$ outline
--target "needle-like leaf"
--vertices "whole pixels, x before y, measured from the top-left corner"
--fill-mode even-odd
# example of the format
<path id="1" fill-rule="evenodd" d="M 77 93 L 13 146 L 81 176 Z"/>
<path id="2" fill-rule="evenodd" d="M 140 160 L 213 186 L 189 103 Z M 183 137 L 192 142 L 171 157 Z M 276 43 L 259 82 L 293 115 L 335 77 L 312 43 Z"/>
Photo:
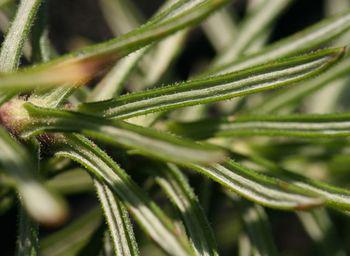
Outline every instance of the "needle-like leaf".
<path id="1" fill-rule="evenodd" d="M 218 255 L 215 239 L 210 226 L 206 218 L 197 198 L 185 177 L 175 165 L 169 164 L 168 168 L 161 166 L 156 174 L 157 175 L 156 180 L 163 189 L 179 211 L 184 221 L 185 226 L 194 249 L 197 255 Z"/>
<path id="2" fill-rule="evenodd" d="M 148 235 L 162 248 L 171 255 L 191 255 L 193 254 L 188 241 L 180 231 L 175 228 L 171 221 L 156 205 L 130 178 L 123 170 L 96 145 L 83 137 L 78 135 L 66 135 L 62 138 L 60 134 L 55 143 L 57 147 L 56 154 L 58 156 L 67 157 L 81 164 L 96 178 L 108 186 L 123 202 L 128 208 L 136 220 Z"/>
<path id="3" fill-rule="evenodd" d="M 350 191 L 342 188 L 333 186 L 326 183 L 311 179 L 305 177 L 285 170 L 281 170 L 279 174 L 281 178 L 282 178 L 287 182 L 293 184 L 317 195 L 324 198 L 326 205 L 332 207 L 336 209 L 344 212 L 349 211 L 350 207 Z"/>
<path id="4" fill-rule="evenodd" d="M 310 192 L 287 182 L 255 172 L 231 160 L 222 165 L 217 164 L 210 166 L 191 165 L 189 167 L 205 175 L 218 182 L 225 187 L 235 192 L 244 198 L 269 207 L 287 210 L 303 210 L 321 205 L 322 205 L 324 201 L 322 197 L 317 196 Z"/>
<path id="5" fill-rule="evenodd" d="M 19 64 L 22 51 L 24 43 L 30 31 L 33 21 L 42 1 L 43 0 L 23 0 L 20 4 L 17 11 L 16 15 L 10 27 L 5 39 L 2 44 L 0 52 L 0 72 L 10 72 L 16 70 Z M 0 105 L 15 95 L 16 92 L 11 92 L 11 90 L 6 91 L 0 91 Z"/>
<path id="6" fill-rule="evenodd" d="M 113 193 L 110 188 L 97 180 L 93 180 L 104 212 L 104 213 L 109 229 L 111 240 L 113 244 L 114 250 L 115 255 L 135 256 L 139 255 L 138 248 L 136 243 L 132 226 L 130 222 L 129 216 L 127 210 L 123 204 Z"/>
<path id="7" fill-rule="evenodd" d="M 1 72 L 9 72 L 14 70 L 18 67 L 21 54 L 24 42 L 26 39 L 31 27 L 36 14 L 42 1 L 43 0 L 22 0 L 17 12 L 13 22 L 12 23 L 8 33 L 2 45 L 0 53 L 0 68 Z"/>
<path id="8" fill-rule="evenodd" d="M 310 193 L 323 199 L 325 204 L 330 207 L 334 208 L 344 213 L 348 212 L 350 208 L 350 191 L 346 189 L 330 185 L 324 182 L 313 179 L 308 178 L 304 176 L 290 171 L 280 167 L 274 163 L 263 157 L 259 156 L 258 157 L 254 156 L 255 157 L 249 157 L 249 160 L 259 165 L 264 166 L 269 174 L 277 177 L 287 184 L 291 184 L 300 188 L 308 193 Z"/>
<path id="9" fill-rule="evenodd" d="M 250 136 L 275 136 L 315 138 L 350 137 L 350 113 L 342 113 L 340 114 L 307 114 L 275 116 L 273 115 L 251 115 L 220 119 L 209 119 L 185 123 L 169 123 L 168 127 L 171 131 L 183 136 L 199 139 L 205 139 L 213 137 L 227 137 Z"/>
<path id="10" fill-rule="evenodd" d="M 340 49 L 327 49 L 306 55 L 283 60 L 246 69 L 246 70 L 192 80 L 178 84 L 172 85 L 137 93 L 133 93 L 119 97 L 115 99 L 99 102 L 82 104 L 79 109 L 85 112 L 100 114 L 108 118 L 126 118 L 149 113 L 163 111 L 201 104 L 225 100 L 235 97 L 247 95 L 289 85 L 314 76 L 318 74 L 334 64 L 344 54 L 344 48 Z"/>
<path id="11" fill-rule="evenodd" d="M 27 126 L 23 134 L 25 137 L 44 132 L 78 132 L 110 144 L 119 145 L 136 150 L 142 154 L 162 159 L 166 161 L 176 162 L 181 164 L 189 162 L 199 162 L 204 163 L 217 162 L 223 159 L 224 155 L 222 150 L 208 145 L 203 145 L 162 132 L 150 128 L 146 128 L 130 124 L 123 121 L 115 120 L 106 120 L 102 118 L 65 110 L 50 109 L 37 107 L 27 102 L 25 105 L 30 115 L 38 121 Z"/>
<path id="12" fill-rule="evenodd" d="M 309 81 L 301 86 L 298 86 L 293 88 L 288 88 L 282 91 L 278 91 L 266 97 L 266 100 L 262 103 L 254 107 L 259 113 L 268 113 L 275 112 L 278 110 L 282 110 L 286 107 L 295 105 L 297 103 L 303 98 L 311 94 L 321 88 L 325 86 L 335 80 L 339 78 L 344 77 L 349 73 L 350 69 L 350 57 L 346 55 L 346 57 L 333 67 L 327 72 L 323 74 L 314 79 Z"/>

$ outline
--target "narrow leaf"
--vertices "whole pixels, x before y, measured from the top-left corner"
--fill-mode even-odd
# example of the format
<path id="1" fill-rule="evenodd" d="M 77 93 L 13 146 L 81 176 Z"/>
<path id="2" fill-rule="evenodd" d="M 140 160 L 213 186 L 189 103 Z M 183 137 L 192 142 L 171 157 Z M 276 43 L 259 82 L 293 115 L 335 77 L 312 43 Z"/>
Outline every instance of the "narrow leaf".
<path id="1" fill-rule="evenodd" d="M 94 184 L 96 188 L 100 202 L 104 212 L 105 218 L 107 222 L 112 243 L 114 247 L 114 255 L 122 255 L 129 256 L 139 255 L 138 249 L 134 235 L 133 229 L 130 221 L 128 213 L 125 207 L 122 203 L 112 192 L 107 186 L 97 180 L 94 180 Z"/>
<path id="2" fill-rule="evenodd" d="M 195 162 L 205 163 L 221 161 L 224 157 L 224 152 L 217 148 L 209 145 L 200 144 L 187 140 L 182 139 L 169 134 L 152 129 L 134 125 L 118 120 L 107 120 L 97 117 L 70 111 L 43 108 L 27 103 L 25 105 L 30 115 L 36 120 L 28 125 L 23 134 L 24 138 L 25 137 L 44 132 L 79 132 L 109 144 L 120 145 L 128 148 L 135 149 L 143 155 L 155 157 L 168 161 L 180 163 Z"/>
<path id="3" fill-rule="evenodd" d="M 16 70 L 19 65 L 21 55 L 24 43 L 30 31 L 33 21 L 38 10 L 42 0 L 22 0 L 19 6 L 14 19 L 12 22 L 8 32 L 2 44 L 0 52 L 0 72 L 10 72 Z M 16 92 L 12 92 L 8 87 L 9 90 L 0 92 L 0 105 L 2 104 L 15 95 Z"/>
<path id="4" fill-rule="evenodd" d="M 346 189 L 330 185 L 326 183 L 305 177 L 289 171 L 285 170 L 280 170 L 279 175 L 282 179 L 289 183 L 297 186 L 315 194 L 321 197 L 325 200 L 326 205 L 341 211 L 345 213 L 350 210 L 350 191 Z"/>
<path id="5" fill-rule="evenodd" d="M 283 109 L 288 106 L 292 106 L 301 101 L 300 100 L 332 82 L 337 79 L 348 75 L 350 70 L 350 57 L 346 56 L 343 60 L 326 72 L 322 74 L 316 78 L 305 83 L 301 86 L 298 86 L 293 88 L 288 88 L 282 91 L 278 91 L 268 96 L 264 102 L 254 107 L 260 113 L 268 113 L 275 112 L 279 110 Z"/>
<path id="6" fill-rule="evenodd" d="M 334 64 L 344 54 L 344 49 L 326 49 L 315 53 L 283 60 L 259 66 L 236 72 L 192 80 L 178 84 L 172 85 L 137 93 L 133 93 L 119 97 L 115 99 L 99 102 L 82 104 L 79 109 L 85 112 L 94 113 L 110 118 L 126 118 L 149 113 L 170 110 L 190 106 L 225 100 L 235 97 L 247 95 L 289 85 L 306 79 L 314 76 L 318 74 Z"/>
<path id="7" fill-rule="evenodd" d="M 175 165 L 169 164 L 168 168 L 161 166 L 157 172 L 156 180 L 180 212 L 190 239 L 197 255 L 218 255 L 215 239 L 210 226 L 202 208 L 199 203 L 198 199 L 195 195 L 186 178 Z"/>
<path id="8" fill-rule="evenodd" d="M 205 175 L 218 182 L 225 187 L 230 190 L 249 200 L 268 207 L 286 210 L 304 210 L 310 208 L 316 207 L 323 204 L 323 200 L 322 197 L 318 197 L 311 193 L 290 183 L 285 182 L 282 180 L 261 174 L 248 169 L 231 160 L 222 165 L 217 164 L 208 167 L 197 165 L 192 165 L 188 167 Z"/>
<path id="9" fill-rule="evenodd" d="M 169 123 L 168 127 L 171 131 L 183 136 L 199 139 L 205 139 L 213 137 L 227 137 L 250 136 L 282 136 L 289 137 L 322 138 L 345 137 L 350 136 L 350 113 L 342 113 L 340 114 L 305 114 L 276 116 L 270 115 L 250 115 L 234 117 L 222 119 L 209 119 L 185 123 Z"/>
<path id="10" fill-rule="evenodd" d="M 148 235 L 162 248 L 168 253 L 172 255 L 192 255 L 191 249 L 187 241 L 181 233 L 175 227 L 167 216 L 156 205 L 130 178 L 123 170 L 96 145 L 83 137 L 78 135 L 67 135 L 63 138 L 62 135 L 56 135 L 57 156 L 67 157 L 81 164 L 96 178 L 108 186 L 115 193 L 120 197 L 136 220 Z"/>
<path id="11" fill-rule="evenodd" d="M 18 66 L 24 42 L 26 39 L 33 21 L 38 10 L 42 0 L 22 0 L 20 6 L 19 4 L 18 10 L 5 39 L 2 45 L 0 53 L 0 68 L 1 72 L 7 72 L 15 70 Z"/>
<path id="12" fill-rule="evenodd" d="M 249 160 L 257 164 L 265 167 L 267 172 L 271 175 L 276 176 L 284 182 L 288 184 L 296 186 L 307 192 L 319 197 L 323 199 L 324 203 L 328 206 L 338 210 L 344 213 L 348 212 L 350 208 L 350 191 L 346 189 L 335 186 L 313 179 L 308 178 L 304 176 L 290 171 L 286 169 L 280 167 L 274 163 L 263 157 L 259 156 L 255 156 L 253 157 L 249 157 Z"/>

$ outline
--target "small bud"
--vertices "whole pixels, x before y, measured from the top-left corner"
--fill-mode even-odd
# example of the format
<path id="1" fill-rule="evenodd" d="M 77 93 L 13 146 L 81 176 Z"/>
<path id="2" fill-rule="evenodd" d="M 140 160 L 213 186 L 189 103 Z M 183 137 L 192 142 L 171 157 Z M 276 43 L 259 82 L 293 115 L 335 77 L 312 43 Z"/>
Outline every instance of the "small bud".
<path id="1" fill-rule="evenodd" d="M 27 110 L 22 106 L 25 102 L 24 100 L 20 99 L 14 99 L 12 100 L 7 102 L 0 107 L 0 120 L 1 124 L 13 134 L 17 136 L 18 135 L 19 135 L 25 126 L 27 124 L 30 122 L 30 118 L 28 113 Z"/>

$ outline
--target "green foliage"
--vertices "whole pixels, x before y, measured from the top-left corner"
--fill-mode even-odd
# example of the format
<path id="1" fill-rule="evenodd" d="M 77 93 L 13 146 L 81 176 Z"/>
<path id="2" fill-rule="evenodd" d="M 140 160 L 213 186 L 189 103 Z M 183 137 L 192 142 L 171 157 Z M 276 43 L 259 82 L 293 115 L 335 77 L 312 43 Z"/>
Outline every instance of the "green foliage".
<path id="1" fill-rule="evenodd" d="M 167 0 L 150 19 L 142 25 L 143 16 L 134 3 L 127 0 L 100 0 L 101 11 L 116 38 L 89 46 L 61 56 L 56 56 L 56 50 L 49 38 L 46 1 L 22 0 L 17 7 L 12 1 L 0 1 L 0 13 L 12 19 L 0 51 L 0 145 L 0 215 L 12 208 L 14 197 L 19 203 L 17 255 L 142 255 L 149 250 L 156 255 L 158 251 L 149 245 L 149 239 L 167 255 L 221 255 L 216 226 L 209 220 L 216 207 L 201 207 L 203 195 L 197 192 L 196 181 L 203 175 L 205 187 L 213 180 L 223 192 L 219 197 L 235 204 L 239 211 L 240 234 L 238 243 L 240 255 L 279 255 L 271 230 L 267 208 L 296 212 L 306 231 L 323 253 L 330 255 L 346 255 L 340 241 L 331 241 L 337 232 L 326 209 L 332 209 L 343 215 L 350 213 L 350 191 L 344 187 L 348 180 L 338 182 L 331 165 L 321 170 L 323 180 L 316 179 L 309 170 L 309 161 L 318 161 L 325 165 L 338 155 L 349 157 L 350 115 L 347 106 L 336 97 L 350 93 L 345 86 L 350 68 L 350 58 L 346 48 L 350 25 L 350 10 L 327 18 L 314 25 L 284 39 L 265 45 L 277 19 L 294 1 L 262 0 L 256 6 L 250 0 L 245 16 L 236 24 L 229 11 L 229 0 Z M 203 29 L 218 53 L 206 70 L 185 81 L 159 86 L 162 81 L 169 82 L 165 75 L 186 45 L 186 38 L 193 28 L 205 21 Z M 68 207 L 61 195 L 88 194 L 95 189 L 101 207 L 83 214 L 66 227 L 41 239 L 39 229 L 43 226 L 56 226 L 66 222 Z M 331 110 L 324 107 L 327 113 L 308 113 L 309 109 L 320 109 L 323 100 L 310 102 L 306 97 L 337 82 L 343 86 L 327 98 Z M 31 46 L 26 68 L 21 63 L 25 43 Z M 295 153 L 289 154 L 279 150 L 284 144 Z M 219 33 L 212 28 L 218 24 L 223 26 Z M 347 111 L 334 113 L 334 109 Z M 207 197 L 206 202 L 216 202 Z"/>

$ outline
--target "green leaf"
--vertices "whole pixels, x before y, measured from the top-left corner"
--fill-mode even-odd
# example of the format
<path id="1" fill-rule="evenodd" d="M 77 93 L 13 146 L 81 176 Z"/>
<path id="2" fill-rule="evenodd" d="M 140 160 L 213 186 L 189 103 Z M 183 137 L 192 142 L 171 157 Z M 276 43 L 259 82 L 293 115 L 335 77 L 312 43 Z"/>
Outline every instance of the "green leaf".
<path id="1" fill-rule="evenodd" d="M 48 225 L 56 225 L 64 221 L 67 215 L 67 210 L 65 205 L 61 198 L 49 191 L 38 179 L 35 175 L 35 171 L 34 160 L 30 157 L 28 152 L 5 131 L 0 128 L 0 163 L 4 171 L 15 180 L 17 189 L 18 189 L 22 202 L 24 206 L 33 219 L 40 223 Z"/>
<path id="2" fill-rule="evenodd" d="M 156 205 L 130 178 L 122 169 L 97 146 L 84 137 L 77 135 L 56 135 L 55 141 L 57 148 L 56 155 L 69 158 L 81 164 L 96 178 L 108 186 L 124 203 L 132 214 L 135 219 L 149 236 L 164 250 L 171 255 L 191 255 L 193 254 L 186 238 L 175 227 L 171 221 Z"/>
<path id="3" fill-rule="evenodd" d="M 198 3 L 199 4 L 188 3 L 191 7 L 182 12 L 183 8 L 179 8 L 177 4 L 173 4 L 174 8 L 177 13 L 173 16 L 160 22 L 156 19 L 152 22 L 146 24 L 122 36 L 115 39 L 86 48 L 80 50 L 43 64 L 17 72 L 3 74 L 0 78 L 0 90 L 12 90 L 23 91 L 30 90 L 37 87 L 50 86 L 65 84 L 83 84 L 96 75 L 97 71 L 103 70 L 104 68 L 118 59 L 145 46 L 169 35 L 188 26 L 197 24 L 213 12 L 228 2 L 228 0 L 205 0 Z M 173 12 L 171 7 L 169 10 L 164 11 L 166 15 Z M 158 16 L 163 17 L 164 13 Z"/>
<path id="4" fill-rule="evenodd" d="M 279 111 L 287 106 L 291 106 L 295 105 L 300 102 L 300 100 L 332 82 L 337 79 L 342 77 L 346 77 L 349 73 L 350 69 L 350 57 L 346 56 L 343 60 L 326 72 L 322 74 L 316 78 L 305 83 L 300 86 L 297 86 L 293 88 L 288 88 L 282 91 L 278 91 L 268 96 L 264 102 L 254 107 L 259 113 L 269 113 Z"/>
<path id="5" fill-rule="evenodd" d="M 222 65 L 232 61 L 236 59 L 248 48 L 249 48 L 254 41 L 254 39 L 260 36 L 261 34 L 266 33 L 266 29 L 271 27 L 272 22 L 294 1 L 292 0 L 284 0 L 280 1 L 263 1 L 253 12 L 246 16 L 244 20 L 239 26 L 239 31 L 236 35 L 235 39 L 229 47 L 223 51 L 223 53 L 218 56 L 215 62 L 214 66 Z"/>
<path id="6" fill-rule="evenodd" d="M 184 221 L 185 227 L 194 249 L 197 255 L 218 255 L 216 243 L 213 232 L 201 206 L 197 198 L 185 177 L 175 165 L 168 164 L 168 168 L 161 166 L 156 173 L 156 180 L 163 189 L 179 211 Z"/>
<path id="7" fill-rule="evenodd" d="M 322 198 L 326 206 L 328 206 L 338 210 L 344 213 L 348 212 L 350 208 L 350 191 L 339 187 L 330 185 L 324 182 L 313 179 L 308 178 L 304 176 L 290 171 L 284 168 L 280 167 L 274 163 L 263 157 L 255 155 L 252 152 L 253 157 L 249 157 L 249 160 L 253 162 L 266 168 L 267 173 L 276 177 L 281 180 L 285 183 L 291 185 L 299 187 L 307 193 L 312 194 L 315 196 Z"/>
<path id="8" fill-rule="evenodd" d="M 42 1 L 43 0 L 22 0 L 18 8 L 16 15 L 2 44 L 0 52 L 0 72 L 10 72 L 16 70 L 19 64 L 22 51 L 24 43 L 30 31 L 33 21 Z M 0 92 L 0 105 L 2 104 L 15 95 L 16 92 L 11 92 L 12 90 L 8 88 L 10 90 Z"/>
<path id="9" fill-rule="evenodd" d="M 205 139 L 213 137 L 230 137 L 253 136 L 277 136 L 294 137 L 317 138 L 328 138 L 345 137 L 350 136 L 350 113 L 342 113 L 338 114 L 306 114 L 284 115 L 277 116 L 271 115 L 250 115 L 217 119 L 207 119 L 194 122 L 180 123 L 170 122 L 168 126 L 171 132 L 184 136 L 197 139 Z"/>
<path id="10" fill-rule="evenodd" d="M 348 11 L 340 15 L 337 15 L 321 21 L 293 35 L 283 39 L 266 47 L 262 50 L 256 53 L 246 56 L 235 61 L 215 68 L 208 71 L 208 73 L 225 73 L 239 70 L 271 61 L 281 58 L 307 52 L 316 49 L 321 46 L 322 46 L 346 32 L 350 29 L 350 12 Z"/>
<path id="11" fill-rule="evenodd" d="M 134 125 L 118 120 L 106 120 L 106 119 L 70 111 L 43 108 L 35 106 L 29 103 L 24 104 L 29 114 L 35 121 L 30 123 L 25 129 L 22 136 L 26 137 L 45 132 L 79 132 L 109 144 L 120 145 L 127 148 L 136 149 L 138 152 L 147 156 L 155 157 L 167 161 L 176 162 L 181 164 L 189 162 L 197 162 L 204 163 L 221 161 L 224 157 L 224 152 L 218 148 L 208 145 L 201 144 L 173 136 L 173 135 L 158 131 L 154 129 Z"/>
<path id="12" fill-rule="evenodd" d="M 197 165 L 187 166 L 211 178 L 230 190 L 249 200 L 268 207 L 286 210 L 304 210 L 322 205 L 324 201 L 322 197 L 315 196 L 315 194 L 279 179 L 261 174 L 253 171 L 240 165 L 232 160 L 230 160 L 222 165 L 216 164 L 208 167 Z"/>
<path id="13" fill-rule="evenodd" d="M 14 70 L 18 67 L 21 54 L 24 42 L 26 39 L 31 27 L 36 14 L 42 1 L 43 0 L 22 0 L 20 6 L 19 4 L 18 10 L 5 39 L 2 45 L 0 53 L 0 68 L 1 72 L 9 72 Z"/>
<path id="14" fill-rule="evenodd" d="M 164 111 L 190 106 L 225 100 L 235 97 L 247 95 L 289 85 L 306 79 L 314 76 L 324 71 L 343 56 L 344 49 L 326 49 L 318 52 L 274 62 L 240 71 L 231 73 L 192 80 L 185 82 L 137 93 L 133 93 L 121 96 L 115 99 L 100 102 L 83 104 L 78 108 L 85 112 L 94 113 L 109 118 L 127 118 L 148 113 Z"/>
<path id="15" fill-rule="evenodd" d="M 296 174 L 285 170 L 280 170 L 280 173 L 278 173 L 282 179 L 289 183 L 293 184 L 297 186 L 315 194 L 323 198 L 324 198 L 326 205 L 341 211 L 345 212 L 350 210 L 350 191 L 339 187 L 333 186 L 323 182 L 312 179 L 307 178 L 301 175 Z"/>
<path id="16" fill-rule="evenodd" d="M 45 2 L 41 7 L 39 14 L 38 20 L 33 29 L 32 43 L 33 51 L 33 60 L 37 62 L 47 62 L 57 56 L 56 50 L 55 50 L 50 41 L 48 33 L 48 26 L 47 22 L 48 16 L 47 12 L 48 12 L 47 8 L 48 3 Z M 60 105 L 73 93 L 76 86 L 65 85 L 65 86 L 54 88 L 40 90 L 40 88 L 34 91 L 30 96 L 28 100 L 42 106 L 51 107 L 57 107 Z"/>
<path id="17" fill-rule="evenodd" d="M 114 255 L 126 255 L 135 256 L 139 255 L 139 253 L 132 226 L 129 217 L 127 210 L 123 204 L 113 193 L 110 188 L 97 180 L 94 180 L 94 184 L 97 191 L 100 202 L 104 212 L 105 218 L 107 222 L 112 243 L 114 247 Z"/>

